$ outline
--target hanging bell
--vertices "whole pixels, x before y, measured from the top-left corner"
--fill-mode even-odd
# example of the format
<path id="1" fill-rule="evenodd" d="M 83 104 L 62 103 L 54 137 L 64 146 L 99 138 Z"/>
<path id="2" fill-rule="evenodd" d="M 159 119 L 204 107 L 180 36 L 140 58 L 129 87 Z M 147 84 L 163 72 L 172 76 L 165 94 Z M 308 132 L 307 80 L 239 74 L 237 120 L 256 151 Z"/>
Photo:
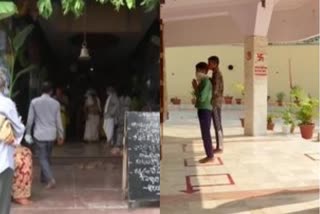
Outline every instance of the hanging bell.
<path id="1" fill-rule="evenodd" d="M 81 50 L 80 54 L 79 59 L 84 60 L 89 60 L 90 58 L 89 52 L 86 46 L 86 44 L 83 44 Z"/>

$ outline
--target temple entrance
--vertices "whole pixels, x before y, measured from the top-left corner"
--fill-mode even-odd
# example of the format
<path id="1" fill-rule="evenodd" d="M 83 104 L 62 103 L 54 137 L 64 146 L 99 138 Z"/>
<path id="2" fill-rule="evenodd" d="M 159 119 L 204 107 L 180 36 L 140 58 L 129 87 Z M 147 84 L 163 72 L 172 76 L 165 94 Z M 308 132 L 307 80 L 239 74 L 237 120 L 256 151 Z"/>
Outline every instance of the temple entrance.
<path id="1" fill-rule="evenodd" d="M 79 18 L 64 16 L 57 10 L 50 20 L 41 19 L 33 20 L 29 17 L 17 21 L 17 25 L 21 26 L 34 25 L 34 30 L 27 42 L 28 58 L 32 63 L 39 64 L 38 68 L 19 81 L 19 88 L 24 88 L 16 98 L 19 110 L 25 120 L 27 116 L 28 106 L 31 99 L 41 94 L 41 82 L 48 80 L 54 84 L 55 90 L 62 92 L 68 102 L 67 111 L 67 126 L 66 131 L 67 143 L 75 143 L 82 142 L 84 133 L 85 117 L 83 112 L 84 102 L 84 96 L 89 89 L 93 89 L 97 95 L 103 108 L 107 97 L 105 89 L 109 86 L 114 87 L 119 97 L 128 95 L 132 101 L 132 108 L 137 111 L 145 109 L 158 111 L 159 105 L 159 30 L 159 22 L 157 18 L 157 11 L 146 13 L 141 9 L 133 12 L 123 11 L 118 13 L 111 7 L 102 8 L 95 4 L 89 4 L 85 14 Z M 80 57 L 84 42 L 87 46 L 89 57 L 84 59 Z M 108 20 L 103 23 L 99 20 Z"/>
<path id="2" fill-rule="evenodd" d="M 94 90 L 100 101 L 102 112 L 107 100 L 106 87 L 113 87 L 117 93 L 119 98 L 124 97 L 130 97 L 130 111 L 154 111 L 159 112 L 160 100 L 159 77 L 159 47 L 160 49 L 158 10 L 152 11 L 147 13 L 142 9 L 131 11 L 123 9 L 118 13 L 111 6 L 100 7 L 95 3 L 90 3 L 84 15 L 77 19 L 72 16 L 63 16 L 57 5 L 51 18 L 47 20 L 26 15 L 13 20 L 14 26 L 18 29 L 22 29 L 29 25 L 33 25 L 33 30 L 25 42 L 24 59 L 30 64 L 35 64 L 36 68 L 16 82 L 16 89 L 20 91 L 14 99 L 17 104 L 18 110 L 25 122 L 27 118 L 30 101 L 41 94 L 41 82 L 46 81 L 52 82 L 55 90 L 54 96 L 60 95 L 66 100 L 66 143 L 62 146 L 55 146 L 53 150 L 52 167 L 57 183 L 57 189 L 51 192 L 44 190 L 39 177 L 40 171 L 37 159 L 34 154 L 34 174 L 31 199 L 35 202 L 26 208 L 14 205 L 12 213 L 45 211 L 49 213 L 54 210 L 65 211 L 74 210 L 78 212 L 91 213 L 87 210 L 111 210 L 126 209 L 128 205 L 122 191 L 122 178 L 123 172 L 122 153 L 113 154 L 111 148 L 104 146 L 106 140 L 102 128 L 99 132 L 99 138 L 97 142 L 84 144 L 84 137 L 86 118 L 84 111 L 85 96 L 88 90 Z M 82 51 L 85 42 L 88 53 Z M 19 62 L 18 68 L 23 68 L 24 64 Z M 153 213 L 155 209 L 150 209 L 147 213 Z M 102 125 L 103 117 L 103 112 L 100 117 Z"/>

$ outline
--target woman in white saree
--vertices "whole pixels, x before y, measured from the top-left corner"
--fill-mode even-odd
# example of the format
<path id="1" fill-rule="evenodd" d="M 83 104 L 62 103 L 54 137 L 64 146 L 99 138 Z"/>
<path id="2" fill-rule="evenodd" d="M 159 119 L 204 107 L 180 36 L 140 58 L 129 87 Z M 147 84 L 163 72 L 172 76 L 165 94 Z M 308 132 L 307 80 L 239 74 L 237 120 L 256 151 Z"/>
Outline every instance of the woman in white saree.
<path id="1" fill-rule="evenodd" d="M 99 141 L 99 134 L 100 116 L 102 111 L 101 110 L 101 105 L 100 100 L 94 90 L 90 90 L 86 93 L 85 110 L 86 120 L 84 137 L 84 141 L 89 142 L 95 142 Z"/>

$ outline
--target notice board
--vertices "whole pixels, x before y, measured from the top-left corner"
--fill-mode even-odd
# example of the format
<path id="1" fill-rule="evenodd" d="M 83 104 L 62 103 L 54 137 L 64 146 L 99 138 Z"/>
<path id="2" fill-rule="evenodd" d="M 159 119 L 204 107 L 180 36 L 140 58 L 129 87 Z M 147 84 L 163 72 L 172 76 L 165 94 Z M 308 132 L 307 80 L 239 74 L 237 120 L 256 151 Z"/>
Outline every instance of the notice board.
<path id="1" fill-rule="evenodd" d="M 128 192 L 128 201 L 160 201 L 160 112 L 126 112 L 126 140 L 127 154 Z"/>

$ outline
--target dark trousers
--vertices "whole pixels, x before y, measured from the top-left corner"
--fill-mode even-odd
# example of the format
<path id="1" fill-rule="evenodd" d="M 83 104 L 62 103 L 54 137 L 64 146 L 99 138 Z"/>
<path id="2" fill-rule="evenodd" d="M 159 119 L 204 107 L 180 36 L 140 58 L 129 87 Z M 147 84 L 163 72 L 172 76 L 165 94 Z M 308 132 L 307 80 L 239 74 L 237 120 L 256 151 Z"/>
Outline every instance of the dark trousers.
<path id="1" fill-rule="evenodd" d="M 54 179 L 53 174 L 51 168 L 51 156 L 54 143 L 55 142 L 49 141 L 41 141 L 35 140 L 36 148 L 36 152 L 39 162 L 41 170 L 40 179 L 42 183 L 47 183 L 53 180 Z"/>
<path id="2" fill-rule="evenodd" d="M 7 168 L 6 170 L 1 173 L 0 174 L 0 214 L 9 214 L 10 212 L 11 201 L 12 185 L 13 175 L 14 173 L 12 169 L 11 168 Z"/>
<path id="3" fill-rule="evenodd" d="M 216 141 L 217 149 L 223 149 L 223 133 L 222 122 L 221 111 L 221 107 L 213 107 L 212 116 L 213 123 L 215 131 L 215 135 Z"/>
<path id="4" fill-rule="evenodd" d="M 212 158 L 214 156 L 213 153 L 213 149 L 211 135 L 210 131 L 211 127 L 211 119 L 212 111 L 203 109 L 199 109 L 198 112 L 198 116 L 200 124 L 201 133 L 205 151 L 208 158 Z"/>

